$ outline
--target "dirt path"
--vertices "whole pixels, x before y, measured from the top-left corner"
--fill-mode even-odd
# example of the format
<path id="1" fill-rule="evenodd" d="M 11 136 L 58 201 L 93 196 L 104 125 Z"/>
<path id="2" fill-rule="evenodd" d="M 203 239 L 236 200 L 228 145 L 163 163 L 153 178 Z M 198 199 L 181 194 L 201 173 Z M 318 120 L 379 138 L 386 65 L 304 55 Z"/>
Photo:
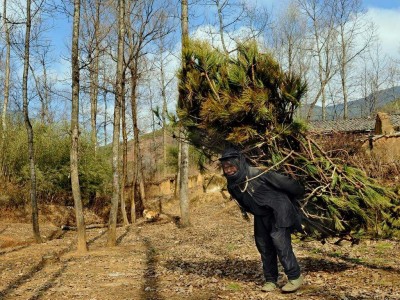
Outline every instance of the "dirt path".
<path id="1" fill-rule="evenodd" d="M 87 231 L 90 251 L 87 255 L 77 255 L 74 250 L 75 231 L 60 232 L 55 226 L 42 226 L 42 233 L 49 241 L 39 245 L 24 243 L 32 232 L 29 224 L 0 224 L 0 241 L 18 237 L 21 241 L 20 245 L 0 248 L 0 299 L 133 299 L 137 300 L 164 299 L 322 299 L 400 299 L 400 244 L 394 241 L 363 241 L 358 245 L 352 246 L 348 244 L 337 246 L 332 243 L 302 242 L 295 240 L 295 249 L 306 280 L 304 287 L 294 294 L 283 294 L 278 290 L 270 294 L 261 293 L 260 286 L 263 281 L 260 259 L 254 244 L 252 233 L 252 224 L 243 221 L 233 203 L 227 202 L 217 193 L 199 197 L 192 205 L 192 226 L 184 229 L 178 228 L 173 221 L 165 216 L 160 221 L 152 223 L 139 222 L 133 226 L 118 228 L 118 246 L 111 248 L 106 247 L 106 229 L 92 229 Z M 169 215 L 177 215 L 178 203 L 168 203 L 164 208 Z"/>

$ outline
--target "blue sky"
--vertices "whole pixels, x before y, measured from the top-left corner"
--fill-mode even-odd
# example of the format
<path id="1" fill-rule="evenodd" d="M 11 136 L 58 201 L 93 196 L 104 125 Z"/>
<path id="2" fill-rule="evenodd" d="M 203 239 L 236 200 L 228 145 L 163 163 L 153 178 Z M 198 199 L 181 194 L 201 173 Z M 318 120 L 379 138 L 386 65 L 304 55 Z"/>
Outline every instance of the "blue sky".
<path id="1" fill-rule="evenodd" d="M 364 0 L 363 2 L 365 7 L 375 7 L 389 9 L 396 9 L 394 8 L 400 9 L 400 0 Z"/>
<path id="2" fill-rule="evenodd" d="M 400 28 L 400 0 L 363 0 L 362 3 L 366 10 L 369 17 L 374 23 L 377 29 L 377 33 L 381 41 L 382 52 L 400 61 L 400 34 L 398 28 Z M 255 0 L 260 4 L 264 5 L 270 9 L 276 10 L 284 3 L 288 0 Z M 252 3 L 253 0 L 246 0 Z"/>
<path id="3" fill-rule="evenodd" d="M 400 35 L 398 30 L 400 27 L 400 0 L 363 0 L 364 4 L 367 10 L 368 16 L 372 19 L 376 26 L 378 31 L 378 35 L 380 39 L 383 52 L 388 55 L 398 60 L 400 56 Z"/>
<path id="4" fill-rule="evenodd" d="M 400 35 L 397 29 L 400 28 L 400 0 L 363 0 L 363 4 L 367 11 L 368 15 L 375 24 L 377 28 L 379 37 L 381 41 L 382 52 L 400 61 Z M 59 15 L 57 18 L 53 18 L 50 22 L 53 27 L 51 31 L 47 35 L 52 41 L 55 50 L 53 54 L 55 56 L 69 57 L 69 52 L 67 47 L 71 42 L 71 24 L 67 19 L 65 15 L 63 16 Z M 276 11 L 286 0 L 246 0 L 250 3 L 254 3 L 254 1 Z M 55 59 L 58 61 L 52 66 L 56 72 L 62 72 L 69 69 L 69 62 L 62 59 Z M 0 7 L 3 5 L 0 2 Z"/>

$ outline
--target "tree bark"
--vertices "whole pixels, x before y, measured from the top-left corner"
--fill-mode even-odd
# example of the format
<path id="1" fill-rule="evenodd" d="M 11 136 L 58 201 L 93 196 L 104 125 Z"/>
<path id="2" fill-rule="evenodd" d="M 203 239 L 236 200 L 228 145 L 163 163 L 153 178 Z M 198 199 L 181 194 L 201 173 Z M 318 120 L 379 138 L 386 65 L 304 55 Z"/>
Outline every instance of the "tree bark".
<path id="1" fill-rule="evenodd" d="M 188 162 L 189 144 L 185 141 L 186 133 L 184 129 L 181 136 L 182 147 L 181 145 L 181 159 L 180 174 L 179 195 L 180 199 L 181 219 L 181 224 L 184 228 L 190 225 L 189 207 L 188 190 Z M 183 59 L 183 54 L 188 45 L 189 41 L 188 22 L 188 0 L 182 0 L 181 5 L 181 17 L 182 39 L 182 57 Z M 182 58 L 182 69 L 185 70 L 184 61 Z M 184 101 L 187 99 L 182 99 L 180 100 Z M 184 77 L 187 74 L 183 74 Z"/>
<path id="2" fill-rule="evenodd" d="M 99 81 L 99 66 L 100 54 L 99 47 L 100 47 L 99 43 L 100 13 L 100 0 L 96 0 L 96 8 L 94 24 L 94 43 L 93 60 L 89 71 L 90 73 L 90 92 L 91 114 L 91 140 L 94 151 L 95 155 L 97 151 L 97 109 L 98 103 Z"/>
<path id="3" fill-rule="evenodd" d="M 8 106 L 9 99 L 10 81 L 10 53 L 11 49 L 10 32 L 9 25 L 7 19 L 7 0 L 3 0 L 3 27 L 5 35 L 6 45 L 5 73 L 4 82 L 4 97 L 2 113 L 1 120 L 1 136 L 2 144 L 4 139 L 6 128 L 6 118 Z"/>
<path id="4" fill-rule="evenodd" d="M 126 211 L 126 185 L 128 176 L 127 171 L 128 158 L 127 160 L 128 152 L 128 141 L 126 123 L 126 106 L 124 93 L 124 89 L 123 87 L 122 106 L 121 104 L 122 110 L 122 114 L 121 118 L 122 122 L 123 147 L 122 155 L 122 159 L 121 194 L 121 211 L 124 225 L 129 225 L 129 222 Z M 123 76 L 123 84 L 125 81 L 125 76 Z M 124 83 L 122 86 L 124 87 Z"/>
<path id="5" fill-rule="evenodd" d="M 134 135 L 133 139 L 134 147 L 133 145 L 134 151 L 133 171 L 132 182 L 132 192 L 131 215 L 131 223 L 134 223 L 136 220 L 136 215 L 139 208 L 139 211 L 141 206 L 140 192 L 137 191 L 139 180 L 139 172 L 140 164 L 139 166 L 140 157 L 139 136 L 139 132 L 137 116 L 136 90 L 137 78 L 136 80 L 137 73 L 136 66 L 132 66 L 133 62 L 132 62 L 130 67 L 131 77 L 131 105 L 133 124 L 133 131 Z"/>
<path id="6" fill-rule="evenodd" d="M 80 0 L 74 0 L 73 34 L 72 41 L 72 58 L 71 62 L 72 66 L 72 100 L 71 123 L 71 146 L 70 157 L 71 179 L 71 184 L 74 201 L 76 218 L 78 239 L 77 248 L 78 252 L 87 252 L 87 247 L 86 234 L 81 195 L 79 179 L 79 160 L 78 156 L 79 146 L 79 92 L 80 88 L 79 59 L 79 37 L 80 15 Z"/>
<path id="7" fill-rule="evenodd" d="M 164 49 L 162 47 L 161 52 L 161 63 L 160 67 L 161 83 L 161 94 L 163 103 L 162 108 L 162 116 L 161 114 L 162 122 L 162 132 L 163 154 L 163 177 L 166 178 L 167 174 L 167 123 L 166 125 L 167 120 L 167 116 L 168 112 L 167 107 L 167 101 L 166 92 L 165 77 L 164 66 L 163 55 L 162 53 Z"/>
<path id="8" fill-rule="evenodd" d="M 134 156 L 133 160 L 132 185 L 131 216 L 131 223 L 136 222 L 136 215 L 141 215 L 144 207 L 142 200 L 140 196 L 140 161 L 141 159 L 139 137 L 138 117 L 137 98 L 136 94 L 137 90 L 138 78 L 139 74 L 138 73 L 139 45 L 134 44 L 134 40 L 137 39 L 139 44 L 142 37 L 139 32 L 139 36 L 135 37 L 130 27 L 129 29 L 130 45 L 129 53 L 130 61 L 128 65 L 130 73 L 130 83 L 131 93 L 130 97 L 131 105 L 132 118 L 133 128 L 133 148 Z"/>
<path id="9" fill-rule="evenodd" d="M 32 210 L 32 221 L 34 238 L 37 243 L 41 243 L 42 242 L 40 234 L 38 218 L 38 210 L 36 194 L 36 174 L 35 167 L 34 144 L 34 134 L 32 126 L 29 118 L 28 99 L 27 90 L 29 66 L 30 50 L 30 43 L 31 21 L 31 0 L 27 0 L 26 6 L 27 16 L 26 20 L 25 39 L 24 59 L 23 76 L 22 91 L 23 95 L 23 109 L 25 125 L 27 130 L 30 173 L 31 184 L 30 189 L 30 195 Z"/>
<path id="10" fill-rule="evenodd" d="M 108 246 L 116 246 L 116 229 L 118 206 L 120 195 L 119 168 L 118 169 L 120 126 L 121 106 L 123 94 L 123 69 L 124 47 L 125 26 L 124 22 L 125 14 L 125 0 L 118 0 L 118 53 L 117 62 L 116 85 L 116 90 L 114 110 L 114 127 L 113 132 L 112 155 L 113 186 L 113 193 L 111 201 L 111 206 L 109 220 L 108 242 Z"/>
<path id="11" fill-rule="evenodd" d="M 11 48 L 10 33 L 9 25 L 7 19 L 7 0 L 3 0 L 3 27 L 5 35 L 6 44 L 5 63 L 4 91 L 3 109 L 2 110 L 0 128 L 0 154 L 1 152 L 0 161 L 0 175 L 5 175 L 4 158 L 3 156 L 5 152 L 5 133 L 7 129 L 7 112 L 9 99 L 10 81 L 10 52 Z"/>
<path id="12" fill-rule="evenodd" d="M 182 227 L 186 227 L 190 225 L 190 218 L 188 190 L 188 179 L 189 159 L 188 155 L 189 151 L 189 145 L 186 141 L 182 142 L 181 166 L 181 176 L 179 193 L 180 197 L 181 222 Z"/>

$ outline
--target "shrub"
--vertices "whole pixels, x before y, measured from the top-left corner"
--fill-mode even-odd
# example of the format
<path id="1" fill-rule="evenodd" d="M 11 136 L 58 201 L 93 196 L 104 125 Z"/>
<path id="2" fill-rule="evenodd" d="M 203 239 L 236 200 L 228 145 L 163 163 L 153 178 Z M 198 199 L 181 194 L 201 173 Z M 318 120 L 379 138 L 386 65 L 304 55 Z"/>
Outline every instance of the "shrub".
<path id="1" fill-rule="evenodd" d="M 63 204 L 72 205 L 70 177 L 70 142 L 69 125 L 65 123 L 55 123 L 48 125 L 33 123 L 37 183 L 37 196 L 39 201 L 47 203 L 52 202 Z M 111 177 L 111 162 L 109 158 L 109 148 L 100 148 L 95 156 L 93 150 L 94 148 L 90 141 L 90 134 L 83 130 L 80 137 L 79 162 L 79 167 L 81 191 L 84 204 L 89 203 L 93 196 L 109 192 Z M 16 185 L 18 189 L 23 190 L 27 193 L 29 189 L 30 174 L 26 130 L 20 123 L 11 124 L 5 139 L 5 150 L 1 155 L 3 173 L 1 175 L 9 183 L 2 193 L 14 195 L 12 186 Z M 17 204 L 24 201 L 18 197 L 14 196 L 9 199 Z"/>

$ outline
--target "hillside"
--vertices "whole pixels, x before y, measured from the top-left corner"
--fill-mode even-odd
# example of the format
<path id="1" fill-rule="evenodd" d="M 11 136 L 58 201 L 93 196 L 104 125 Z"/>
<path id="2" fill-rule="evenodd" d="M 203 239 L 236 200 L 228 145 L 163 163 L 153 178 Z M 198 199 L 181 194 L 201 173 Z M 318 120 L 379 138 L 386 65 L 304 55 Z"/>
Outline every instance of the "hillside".
<path id="1" fill-rule="evenodd" d="M 373 103 L 376 99 L 375 107 L 375 111 L 391 103 L 400 98 L 400 85 L 395 87 L 386 89 L 378 91 L 375 95 L 370 94 L 366 99 L 362 98 L 352 101 L 348 102 L 348 108 L 349 118 L 353 118 L 368 117 L 370 113 L 370 108 L 373 107 Z M 334 105 L 329 105 L 326 107 L 327 113 L 327 119 L 329 120 L 341 118 L 343 117 L 343 113 L 344 105 L 341 103 Z M 321 110 L 321 106 L 316 105 L 313 110 L 313 116 L 310 120 L 322 120 Z M 301 108 L 301 115 L 306 116 L 309 109 L 309 105 L 306 105 Z"/>
<path id="2" fill-rule="evenodd" d="M 179 211 L 179 204 L 175 201 L 164 202 L 164 213 L 157 222 L 147 223 L 140 219 L 136 225 L 117 228 L 118 246 L 110 248 L 105 247 L 107 236 L 106 228 L 88 229 L 89 252 L 85 255 L 75 253 L 76 232 L 72 231 L 61 231 L 49 221 L 40 225 L 46 242 L 40 245 L 31 244 L 31 224 L 0 221 L 0 299 L 23 299 L 75 299 L 120 300 L 133 299 L 137 300 L 226 299 L 232 300 L 285 299 L 323 300 L 344 299 L 381 299 L 392 300 L 400 298 L 400 246 L 397 241 L 381 240 L 364 240 L 353 246 L 345 240 L 339 247 L 331 240 L 324 244 L 313 241 L 301 241 L 295 238 L 294 248 L 305 277 L 305 286 L 294 294 L 283 294 L 278 290 L 267 295 L 259 290 L 263 280 L 260 258 L 254 244 L 251 222 L 247 222 L 242 219 L 235 204 L 223 198 L 220 193 L 199 194 L 191 203 L 191 214 L 192 226 L 184 229 L 177 227 L 173 220 Z M 286 279 L 282 276 L 278 283 L 283 284 Z"/>

